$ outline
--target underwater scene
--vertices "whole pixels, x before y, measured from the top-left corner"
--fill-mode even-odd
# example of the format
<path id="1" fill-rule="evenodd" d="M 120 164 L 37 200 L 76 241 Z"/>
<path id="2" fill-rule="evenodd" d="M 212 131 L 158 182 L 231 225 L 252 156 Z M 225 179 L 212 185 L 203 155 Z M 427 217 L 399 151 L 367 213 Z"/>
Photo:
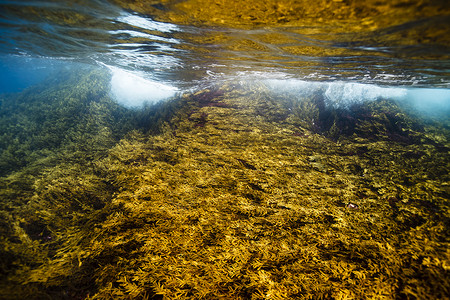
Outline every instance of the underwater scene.
<path id="1" fill-rule="evenodd" d="M 0 0 L 0 299 L 103 299 L 450 299 L 450 3 L 446 0 L 140 0 L 56 0 L 24 1 Z"/>

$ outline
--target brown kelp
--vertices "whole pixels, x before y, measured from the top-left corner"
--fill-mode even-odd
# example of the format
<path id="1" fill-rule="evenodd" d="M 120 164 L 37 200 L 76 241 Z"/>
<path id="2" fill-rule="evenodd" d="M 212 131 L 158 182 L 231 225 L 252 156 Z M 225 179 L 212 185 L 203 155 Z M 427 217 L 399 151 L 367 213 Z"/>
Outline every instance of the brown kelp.
<path id="1" fill-rule="evenodd" d="M 24 140 L 27 160 L 18 164 L 11 163 L 1 179 L 1 289 L 5 298 L 106 299 L 359 299 L 367 298 L 406 299 L 447 298 L 449 293 L 449 158 L 449 127 L 420 119 L 398 103 L 387 99 L 355 105 L 347 109 L 328 108 L 318 94 L 302 101 L 275 95 L 262 84 L 243 85 L 223 84 L 183 95 L 142 111 L 127 111 L 115 105 L 105 93 L 98 97 L 75 95 L 70 98 L 77 105 L 84 100 L 85 108 L 67 130 L 64 122 L 34 131 L 32 141 Z M 67 78 L 67 87 L 59 88 L 61 93 L 77 90 L 75 82 L 81 87 L 100 75 L 93 72 L 87 77 Z M 59 126 L 62 131 L 50 148 L 31 146 Z M 42 111 L 39 105 L 50 105 L 46 112 L 59 107 L 37 100 L 33 110 Z M 34 112 L 22 111 L 16 118 L 27 118 Z M 43 90 L 34 95 L 39 99 L 52 91 Z M 96 88 L 86 85 L 85 93 Z M 53 99 L 69 99 L 61 94 Z"/>

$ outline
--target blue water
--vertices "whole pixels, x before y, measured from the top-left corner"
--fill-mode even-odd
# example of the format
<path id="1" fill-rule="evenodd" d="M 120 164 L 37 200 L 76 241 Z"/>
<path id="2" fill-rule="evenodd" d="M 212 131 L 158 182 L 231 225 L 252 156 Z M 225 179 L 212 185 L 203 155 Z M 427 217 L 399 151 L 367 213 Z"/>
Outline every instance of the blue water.
<path id="1" fill-rule="evenodd" d="M 52 74 L 59 68 L 63 67 L 64 63 L 60 61 L 42 58 L 34 58 L 26 56 L 4 55 L 0 57 L 0 94 L 7 93 L 19 92 L 29 87 L 39 83 Z"/>

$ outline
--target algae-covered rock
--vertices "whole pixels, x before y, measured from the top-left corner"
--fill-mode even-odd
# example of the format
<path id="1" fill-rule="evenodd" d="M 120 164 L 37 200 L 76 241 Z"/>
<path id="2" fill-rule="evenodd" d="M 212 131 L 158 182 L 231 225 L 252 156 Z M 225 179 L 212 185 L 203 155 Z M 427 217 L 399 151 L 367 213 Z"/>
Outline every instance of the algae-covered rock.
<path id="1" fill-rule="evenodd" d="M 318 98 L 295 100 L 278 97 L 262 85 L 239 85 L 227 84 L 185 94 L 147 110 L 126 112 L 116 107 L 105 97 L 102 104 L 87 98 L 88 107 L 103 107 L 90 110 L 76 124 L 78 136 L 72 139 L 66 134 L 46 157 L 18 166 L 3 178 L 1 215 L 1 287 L 6 298 L 113 299 L 360 299 L 368 298 L 409 299 L 446 298 L 449 290 L 448 261 L 449 188 L 448 129 L 420 120 L 394 101 L 376 101 L 341 110 L 324 106 Z M 115 109 L 123 112 L 123 128 L 131 129 L 126 135 L 104 116 Z"/>

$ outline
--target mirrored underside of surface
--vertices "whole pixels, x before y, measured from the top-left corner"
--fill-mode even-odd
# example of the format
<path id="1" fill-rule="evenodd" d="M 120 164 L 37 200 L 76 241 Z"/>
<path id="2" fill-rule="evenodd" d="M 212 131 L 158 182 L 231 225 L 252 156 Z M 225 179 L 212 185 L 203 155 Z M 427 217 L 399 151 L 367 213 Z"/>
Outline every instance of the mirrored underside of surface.
<path id="1" fill-rule="evenodd" d="M 206 79 L 214 79 L 252 73 L 259 73 L 313 80 L 330 80 L 341 79 L 399 85 L 448 85 L 449 55 L 449 5 L 444 1 L 297 1 L 212 1 L 200 0 L 178 1 L 124 1 L 117 0 L 109 3 L 104 1 L 74 1 L 66 4 L 62 1 L 18 2 L 4 0 L 0 21 L 8 28 L 1 39 L 8 51 L 53 57 L 61 57 L 89 61 L 97 61 L 131 70 L 140 70 L 149 78 L 172 82 L 180 86 L 188 86 Z"/>

